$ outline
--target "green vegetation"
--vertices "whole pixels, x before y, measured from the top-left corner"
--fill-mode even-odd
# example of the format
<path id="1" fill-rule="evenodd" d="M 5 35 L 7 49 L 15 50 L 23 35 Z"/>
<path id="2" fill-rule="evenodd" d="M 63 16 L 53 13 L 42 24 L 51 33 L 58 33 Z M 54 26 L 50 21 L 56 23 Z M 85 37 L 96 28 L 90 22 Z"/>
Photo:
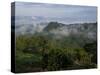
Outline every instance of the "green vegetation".
<path id="1" fill-rule="evenodd" d="M 81 39 L 75 39 L 78 41 L 74 41 L 76 40 L 71 38 L 65 37 L 62 39 L 58 39 L 50 38 L 47 36 L 41 36 L 37 35 L 29 36 L 25 35 L 21 35 L 16 37 L 16 72 L 30 72 L 34 71 L 32 72 L 41 71 L 52 71 L 59 70 L 76 69 L 83 69 L 96 68 L 97 66 L 97 61 L 96 57 L 97 53 L 97 46 L 96 42 L 89 43 L 85 42 L 82 45 L 80 44 L 84 42 L 79 40 Z"/>
<path id="2" fill-rule="evenodd" d="M 50 22 L 43 30 L 43 31 L 39 33 L 37 32 L 33 34 L 29 34 L 21 35 L 16 36 L 16 52 L 15 56 L 16 64 L 15 66 L 16 72 L 30 72 L 49 71 L 64 70 L 79 69 L 83 69 L 96 68 L 97 66 L 97 37 L 96 39 L 97 26 L 96 28 L 97 23 L 88 23 L 80 24 L 74 25 L 76 24 L 69 25 L 61 24 L 63 23 L 54 22 Z M 70 31 L 70 35 L 66 36 L 64 36 L 57 34 L 50 33 L 50 31 L 54 30 L 55 29 L 59 29 L 60 28 L 64 26 L 66 30 L 66 26 L 67 26 Z M 61 36 L 60 38 L 56 38 L 57 36 Z M 61 32 L 63 29 L 62 30 L 60 29 Z M 76 31 L 75 33 L 73 32 Z"/>

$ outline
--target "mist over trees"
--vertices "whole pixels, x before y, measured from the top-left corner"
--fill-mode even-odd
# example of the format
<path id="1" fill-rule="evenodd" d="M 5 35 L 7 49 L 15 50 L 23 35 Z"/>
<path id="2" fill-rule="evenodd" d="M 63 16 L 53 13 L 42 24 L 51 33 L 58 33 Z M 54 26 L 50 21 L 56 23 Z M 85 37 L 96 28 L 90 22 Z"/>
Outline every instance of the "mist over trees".
<path id="1" fill-rule="evenodd" d="M 97 23 L 88 23 L 80 24 L 78 27 L 73 24 L 66 27 L 72 29 L 71 27 L 77 27 L 75 28 L 79 30 L 78 31 L 77 33 L 73 33 L 74 29 L 69 31 L 72 31 L 70 35 L 69 36 L 65 36 L 56 34 L 56 35 L 52 33 L 49 33 L 50 31 L 55 29 L 60 30 L 58 29 L 65 26 L 64 24 L 55 22 L 50 22 L 41 33 L 29 34 L 22 35 L 16 36 L 16 59 L 15 57 L 16 63 L 16 72 L 29 72 L 46 71 L 51 71 L 62 70 L 79 69 L 83 69 L 96 68 L 97 66 L 97 40 L 95 34 L 96 36 L 96 27 Z M 80 27 L 82 24 L 84 28 Z M 89 35 L 86 34 L 88 31 Z M 90 34 L 91 31 L 91 36 Z M 88 36 L 90 35 L 91 37 Z M 61 38 L 56 38 L 59 37 Z"/>

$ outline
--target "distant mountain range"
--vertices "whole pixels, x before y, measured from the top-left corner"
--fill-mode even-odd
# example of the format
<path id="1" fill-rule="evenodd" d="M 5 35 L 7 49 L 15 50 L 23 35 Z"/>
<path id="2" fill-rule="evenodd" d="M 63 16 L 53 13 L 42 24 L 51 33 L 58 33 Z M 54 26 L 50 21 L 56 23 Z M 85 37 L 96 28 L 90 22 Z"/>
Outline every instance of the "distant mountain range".
<path id="1" fill-rule="evenodd" d="M 80 36 L 91 38 L 96 38 L 97 32 L 97 23 L 89 23 L 75 24 L 70 24 L 66 25 L 61 23 L 54 22 L 50 22 L 43 30 L 43 31 L 47 31 L 48 32 L 56 35 L 69 36 L 71 35 Z"/>
<path id="2" fill-rule="evenodd" d="M 82 23 L 66 24 L 54 21 L 46 22 L 41 20 L 47 17 L 42 18 L 44 17 L 38 16 L 31 17 L 29 16 L 30 17 L 26 16 L 21 17 L 17 16 L 17 17 L 12 16 L 12 23 L 11 21 L 12 25 L 12 29 L 14 25 L 14 17 L 15 19 L 15 31 L 16 35 L 35 35 L 33 34 L 38 35 L 45 35 L 52 36 L 56 38 L 67 37 L 72 36 L 76 37 L 74 36 L 88 38 L 92 39 L 96 39 L 97 37 L 97 25 L 96 21 L 95 23 Z"/>
<path id="3" fill-rule="evenodd" d="M 38 33 L 36 34 L 40 33 L 43 34 L 48 34 L 46 35 L 52 34 L 58 36 L 67 36 L 71 35 L 80 36 L 92 38 L 95 38 L 97 34 L 97 23 L 82 23 L 78 24 L 80 23 L 76 24 L 64 24 L 56 22 L 51 22 L 47 23 L 41 23 L 35 24 L 23 25 L 25 24 L 21 25 L 15 25 L 16 35 L 22 35 L 29 34 L 33 34 Z"/>

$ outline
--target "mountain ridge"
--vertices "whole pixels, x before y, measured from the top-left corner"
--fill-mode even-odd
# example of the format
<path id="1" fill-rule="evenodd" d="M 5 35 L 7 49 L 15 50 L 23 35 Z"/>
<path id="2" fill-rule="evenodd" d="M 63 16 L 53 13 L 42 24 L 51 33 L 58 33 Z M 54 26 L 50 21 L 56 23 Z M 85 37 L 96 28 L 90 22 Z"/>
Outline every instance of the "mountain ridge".
<path id="1" fill-rule="evenodd" d="M 35 33 L 39 34 L 43 34 L 47 35 L 52 34 L 55 36 L 61 36 L 59 37 L 65 36 L 66 36 L 66 37 L 71 35 L 76 36 L 81 36 L 89 38 L 92 38 L 97 39 L 94 37 L 98 34 L 96 33 L 97 31 L 97 22 L 93 23 L 81 23 L 69 24 L 65 24 L 57 22 L 51 22 L 47 23 L 43 23 L 35 24 L 27 25 L 23 25 L 16 27 L 15 25 L 16 35 L 18 35 L 16 34 L 21 35 L 31 34 L 34 35 Z"/>

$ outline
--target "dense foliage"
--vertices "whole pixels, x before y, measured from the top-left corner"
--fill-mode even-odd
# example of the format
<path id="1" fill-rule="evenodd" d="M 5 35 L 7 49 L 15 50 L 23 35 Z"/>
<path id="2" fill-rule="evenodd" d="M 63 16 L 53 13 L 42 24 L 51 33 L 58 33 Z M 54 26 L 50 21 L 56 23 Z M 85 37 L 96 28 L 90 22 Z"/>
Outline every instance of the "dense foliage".
<path id="1" fill-rule="evenodd" d="M 83 43 L 86 43 L 81 45 L 82 41 L 80 39 L 76 39 L 76 40 L 80 40 L 76 42 L 75 39 L 69 38 L 65 37 L 61 39 L 50 38 L 47 36 L 41 36 L 37 35 L 29 36 L 25 35 L 21 35 L 16 37 L 16 72 L 30 72 L 35 71 L 33 72 L 40 71 L 48 71 L 61 70 L 74 69 L 95 68 L 97 63 L 96 54 L 97 56 L 97 45 L 95 41 L 89 43 L 85 42 Z"/>

